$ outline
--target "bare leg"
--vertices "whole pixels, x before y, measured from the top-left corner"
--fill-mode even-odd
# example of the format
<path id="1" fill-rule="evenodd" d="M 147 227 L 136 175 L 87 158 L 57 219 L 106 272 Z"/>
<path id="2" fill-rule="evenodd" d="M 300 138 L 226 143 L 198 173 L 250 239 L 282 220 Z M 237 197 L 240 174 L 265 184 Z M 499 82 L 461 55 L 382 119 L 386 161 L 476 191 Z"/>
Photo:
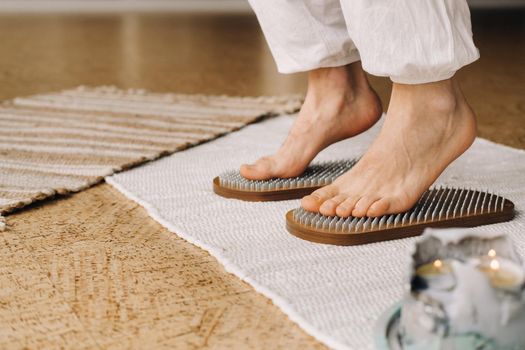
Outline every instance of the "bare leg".
<path id="1" fill-rule="evenodd" d="M 308 89 L 305 101 L 293 126 L 286 140 L 279 150 L 273 155 L 262 158 L 250 165 L 242 165 L 240 171 L 242 176 L 250 179 L 261 180 L 277 177 L 292 177 L 300 175 L 319 152 L 331 144 L 356 135 L 370 128 L 380 118 L 382 111 L 380 100 L 370 86 L 359 61 L 346 66 L 330 68 L 322 68 L 309 72 L 308 79 Z"/>
<path id="2" fill-rule="evenodd" d="M 411 208 L 450 163 L 467 150 L 474 140 L 476 133 L 475 115 L 465 99 L 455 78 L 437 82 L 415 85 L 394 84 L 391 100 L 384 125 L 378 137 L 367 152 L 352 169 L 338 178 L 333 184 L 317 190 L 311 195 L 303 198 L 302 205 L 306 210 L 320 212 L 325 215 L 351 216 L 377 216 L 405 211 Z"/>

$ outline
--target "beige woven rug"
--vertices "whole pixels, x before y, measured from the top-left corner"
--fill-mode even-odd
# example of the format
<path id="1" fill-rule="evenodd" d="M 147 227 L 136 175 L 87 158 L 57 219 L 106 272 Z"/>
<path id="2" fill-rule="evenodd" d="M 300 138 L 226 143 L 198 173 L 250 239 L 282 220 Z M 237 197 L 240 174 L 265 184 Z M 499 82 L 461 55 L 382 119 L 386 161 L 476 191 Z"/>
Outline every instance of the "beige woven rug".
<path id="1" fill-rule="evenodd" d="M 77 89 L 14 99 L 0 105 L 0 230 L 5 229 L 5 219 L 2 215 L 42 199 L 58 194 L 64 194 L 84 189 L 102 180 L 105 176 L 130 167 L 201 143 L 238 129 L 266 116 L 298 110 L 301 100 L 296 96 L 270 97 L 235 97 L 152 93 L 141 90 L 121 90 L 111 87 L 87 88 L 81 87 Z"/>

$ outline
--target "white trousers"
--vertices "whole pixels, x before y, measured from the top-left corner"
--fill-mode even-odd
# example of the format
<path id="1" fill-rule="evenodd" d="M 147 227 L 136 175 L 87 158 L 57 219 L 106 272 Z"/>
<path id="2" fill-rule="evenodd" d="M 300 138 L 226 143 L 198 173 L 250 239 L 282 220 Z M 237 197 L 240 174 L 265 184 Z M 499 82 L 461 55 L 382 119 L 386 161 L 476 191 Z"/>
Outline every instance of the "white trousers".
<path id="1" fill-rule="evenodd" d="M 257 16 L 280 73 L 291 73 L 311 70 L 316 68 L 340 66 L 361 60 L 363 69 L 373 75 L 390 77 L 395 83 L 416 84 L 443 80 L 452 77 L 457 70 L 479 58 L 479 53 L 473 42 L 469 10 L 466 0 L 248 0 Z"/>

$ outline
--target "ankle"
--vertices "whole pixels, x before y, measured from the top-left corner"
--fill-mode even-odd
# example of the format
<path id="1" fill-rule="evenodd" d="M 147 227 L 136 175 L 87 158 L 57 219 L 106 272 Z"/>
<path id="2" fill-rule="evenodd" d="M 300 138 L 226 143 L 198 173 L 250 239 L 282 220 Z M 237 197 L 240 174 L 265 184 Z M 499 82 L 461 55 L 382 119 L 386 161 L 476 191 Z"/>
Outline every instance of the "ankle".
<path id="1" fill-rule="evenodd" d="M 362 89 L 370 89 L 370 88 L 366 74 L 362 68 L 360 60 L 358 61 L 344 66 L 321 68 L 313 70 L 308 73 L 308 88 L 315 90 L 330 88 L 329 89 L 353 92 L 351 91 Z"/>
<path id="2" fill-rule="evenodd" d="M 367 76 L 361 65 L 361 61 L 358 61 L 346 66 L 350 77 L 352 86 L 355 91 L 360 92 L 368 92 L 372 90 L 372 88 L 369 83 Z"/>
<path id="3" fill-rule="evenodd" d="M 342 106 L 353 103 L 359 96 L 370 94 L 375 94 L 369 84 L 365 73 L 362 69 L 359 61 L 345 66 L 322 68 L 310 71 L 308 75 L 308 86 L 306 100 L 311 103 L 317 106 L 327 103 L 335 106 L 337 105 Z"/>
<path id="4" fill-rule="evenodd" d="M 417 111 L 425 110 L 429 114 L 445 116 L 451 116 L 456 114 L 458 109 L 468 105 L 456 81 L 452 79 L 424 84 L 415 84 L 411 85 L 394 83 L 392 92 L 391 107 L 401 107 L 402 110 L 413 110 Z M 402 103 L 402 106 L 397 105 Z"/>
<path id="5" fill-rule="evenodd" d="M 406 131 L 423 132 L 420 130 L 430 128 L 435 135 L 439 135 L 443 138 L 461 136 L 460 143 L 464 144 L 460 149 L 467 149 L 476 137 L 477 129 L 475 114 L 467 102 L 457 82 L 453 78 L 449 80 L 426 84 L 412 85 L 394 84 L 387 117 L 387 121 L 400 125 L 400 121 L 407 127 Z"/>

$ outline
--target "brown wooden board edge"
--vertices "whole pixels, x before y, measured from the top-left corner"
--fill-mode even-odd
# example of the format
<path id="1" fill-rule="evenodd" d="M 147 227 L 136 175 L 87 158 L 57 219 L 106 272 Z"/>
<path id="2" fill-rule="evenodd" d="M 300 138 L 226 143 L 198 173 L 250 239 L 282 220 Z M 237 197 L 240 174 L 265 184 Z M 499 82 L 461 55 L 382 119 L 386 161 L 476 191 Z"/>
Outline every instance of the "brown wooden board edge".
<path id="1" fill-rule="evenodd" d="M 237 190 L 220 186 L 220 178 L 216 176 L 213 180 L 213 191 L 218 195 L 226 198 L 237 199 L 245 201 L 257 202 L 266 201 L 278 201 L 298 199 L 310 194 L 314 191 L 322 187 L 323 186 L 318 186 L 295 188 L 279 190 L 265 191 L 249 191 Z"/>
<path id="2" fill-rule="evenodd" d="M 312 229 L 299 224 L 293 220 L 293 210 L 288 211 L 286 215 L 286 229 L 293 235 L 301 239 L 317 243 L 348 246 L 353 245 L 359 245 L 391 240 L 399 239 L 421 235 L 426 227 L 440 228 L 463 227 L 472 227 L 508 221 L 512 220 L 515 216 L 514 205 L 510 200 L 505 199 L 503 210 L 490 213 L 457 218 L 433 222 L 426 222 L 421 224 L 400 226 L 375 231 L 371 231 L 360 233 L 335 233 L 320 229 L 321 230 Z"/>

